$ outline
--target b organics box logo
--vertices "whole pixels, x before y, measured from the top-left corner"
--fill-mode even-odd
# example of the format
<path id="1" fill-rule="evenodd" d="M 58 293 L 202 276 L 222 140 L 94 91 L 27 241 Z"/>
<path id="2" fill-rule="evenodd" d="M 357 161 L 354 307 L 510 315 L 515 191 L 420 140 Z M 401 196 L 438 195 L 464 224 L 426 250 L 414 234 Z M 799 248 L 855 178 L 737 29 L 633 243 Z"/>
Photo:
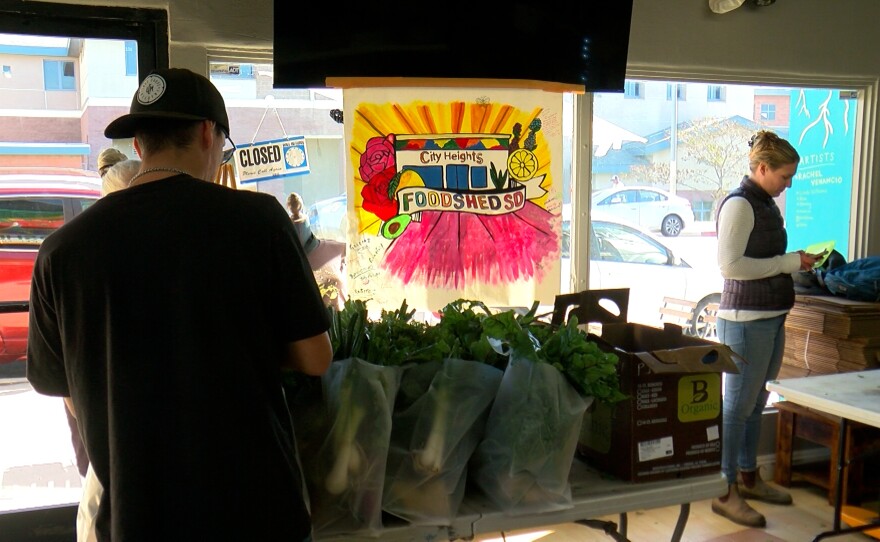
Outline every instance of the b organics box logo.
<path id="1" fill-rule="evenodd" d="M 717 373 L 707 373 L 698 375 L 682 376 L 678 381 L 678 419 L 682 422 L 690 422 L 713 419 L 721 415 L 721 375 Z"/>

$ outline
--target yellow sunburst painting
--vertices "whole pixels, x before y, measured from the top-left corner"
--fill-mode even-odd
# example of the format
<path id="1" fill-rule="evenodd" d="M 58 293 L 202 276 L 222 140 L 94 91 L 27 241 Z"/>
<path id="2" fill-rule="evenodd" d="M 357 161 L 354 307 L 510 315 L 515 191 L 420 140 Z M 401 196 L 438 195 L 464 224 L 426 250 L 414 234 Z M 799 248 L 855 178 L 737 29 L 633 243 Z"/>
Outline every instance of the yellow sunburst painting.
<path id="1" fill-rule="evenodd" d="M 352 231 L 356 239 L 381 238 L 382 252 L 371 258 L 371 265 L 382 271 L 373 276 L 390 275 L 403 287 L 461 290 L 542 281 L 558 259 L 560 242 L 557 189 L 554 184 L 553 146 L 547 143 L 559 139 L 558 114 L 539 103 L 531 107 L 480 97 L 468 100 L 432 101 L 360 101 L 346 113 L 353 202 Z"/>

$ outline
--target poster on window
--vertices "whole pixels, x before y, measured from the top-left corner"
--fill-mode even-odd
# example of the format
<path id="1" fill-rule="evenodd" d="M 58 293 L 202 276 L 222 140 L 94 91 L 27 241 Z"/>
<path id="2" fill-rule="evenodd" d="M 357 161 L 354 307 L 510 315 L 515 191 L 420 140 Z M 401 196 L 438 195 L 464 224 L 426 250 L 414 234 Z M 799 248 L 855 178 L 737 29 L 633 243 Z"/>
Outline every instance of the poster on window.
<path id="1" fill-rule="evenodd" d="M 852 193 L 853 161 L 857 100 L 847 92 L 829 89 L 795 89 L 791 91 L 790 132 L 789 139 L 801 157 L 797 173 L 793 179 L 791 188 L 785 192 L 785 218 L 789 251 L 800 250 L 817 243 L 835 240 L 835 249 L 846 257 L 848 250 Z"/>
<path id="2" fill-rule="evenodd" d="M 356 88 L 344 90 L 344 120 L 348 153 L 349 203 L 349 284 L 351 297 L 369 300 L 370 308 L 397 308 L 404 299 L 409 306 L 436 311 L 457 298 L 476 299 L 493 306 L 530 306 L 536 300 L 550 305 L 560 288 L 562 94 L 530 89 L 408 88 Z"/>

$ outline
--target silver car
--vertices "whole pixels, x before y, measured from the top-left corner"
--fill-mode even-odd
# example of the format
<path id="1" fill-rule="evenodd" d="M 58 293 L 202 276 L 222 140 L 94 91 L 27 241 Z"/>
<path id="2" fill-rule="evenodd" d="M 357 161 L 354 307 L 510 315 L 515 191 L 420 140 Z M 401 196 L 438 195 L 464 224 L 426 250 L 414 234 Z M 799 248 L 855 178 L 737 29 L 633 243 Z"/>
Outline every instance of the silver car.
<path id="1" fill-rule="evenodd" d="M 630 288 L 628 320 L 646 325 L 663 326 L 661 310 L 667 298 L 690 301 L 694 307 L 692 316 L 686 321 L 688 334 L 711 339 L 715 339 L 714 318 L 713 306 L 720 301 L 723 282 L 719 269 L 710 267 L 694 267 L 645 229 L 599 211 L 592 211 L 589 231 L 590 257 L 589 286 L 590 290 L 601 289 Z M 568 284 L 570 272 L 570 207 L 567 203 L 563 206 L 562 277 L 562 285 Z"/>
<path id="2" fill-rule="evenodd" d="M 620 186 L 596 191 L 592 197 L 592 205 L 593 209 L 609 214 L 652 231 L 660 231 L 663 236 L 676 237 L 685 229 L 691 227 L 694 221 L 694 214 L 689 200 L 656 187 L 646 186 Z"/>

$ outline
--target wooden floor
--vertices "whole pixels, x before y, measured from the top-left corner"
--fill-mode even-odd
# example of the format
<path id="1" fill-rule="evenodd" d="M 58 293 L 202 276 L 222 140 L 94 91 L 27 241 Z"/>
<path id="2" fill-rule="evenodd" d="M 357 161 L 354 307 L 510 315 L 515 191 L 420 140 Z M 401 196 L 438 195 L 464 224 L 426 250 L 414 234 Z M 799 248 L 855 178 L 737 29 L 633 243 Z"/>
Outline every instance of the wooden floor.
<path id="1" fill-rule="evenodd" d="M 688 522 L 681 540 L 687 542 L 809 542 L 818 534 L 832 528 L 833 509 L 828 503 L 825 491 L 808 483 L 794 483 L 790 489 L 795 503 L 790 506 L 780 506 L 751 501 L 753 507 L 767 518 L 767 527 L 762 529 L 752 529 L 735 524 L 711 511 L 709 500 L 692 503 Z M 613 542 L 613 538 L 600 531 L 575 524 L 565 524 L 545 527 L 539 531 L 514 531 L 475 538 L 479 542 L 530 542 L 536 540 L 543 542 Z M 627 518 L 627 538 L 633 542 L 658 542 L 670 540 L 679 512 L 679 506 L 628 513 Z M 863 534 L 852 534 L 822 539 L 826 542 L 876 542 L 876 539 Z M 618 522 L 618 516 L 598 518 Z M 876 509 L 877 502 L 864 505 Z"/>

